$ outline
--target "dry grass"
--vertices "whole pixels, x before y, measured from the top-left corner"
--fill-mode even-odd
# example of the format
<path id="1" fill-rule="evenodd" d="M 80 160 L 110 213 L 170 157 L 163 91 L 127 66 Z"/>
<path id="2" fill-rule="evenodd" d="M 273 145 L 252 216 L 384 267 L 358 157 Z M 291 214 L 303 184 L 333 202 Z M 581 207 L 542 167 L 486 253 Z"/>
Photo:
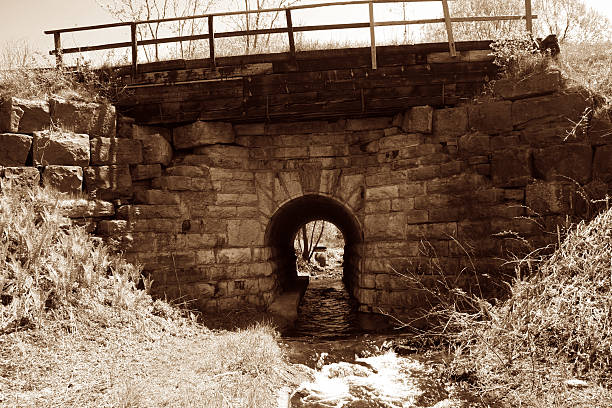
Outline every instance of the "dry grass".
<path id="1" fill-rule="evenodd" d="M 4 188 L 0 194 L 0 355 L 0 406 L 43 407 L 98 407 L 102 406 L 125 407 L 203 406 L 218 407 L 276 407 L 277 393 L 283 386 L 297 382 L 301 375 L 288 365 L 277 342 L 277 334 L 268 326 L 261 325 L 234 332 L 213 332 L 200 325 L 177 309 L 160 300 L 153 301 L 147 293 L 136 288 L 140 271 L 62 216 L 58 208 L 63 196 L 43 189 L 34 191 Z"/>
<path id="2" fill-rule="evenodd" d="M 612 407 L 612 307 L 612 266 L 612 210 L 608 210 L 589 223 L 582 222 L 570 231 L 552 255 L 538 259 L 526 258 L 516 262 L 516 276 L 508 286 L 509 296 L 505 301 L 497 303 L 453 287 L 445 279 L 442 272 L 435 288 L 423 288 L 436 298 L 429 315 L 430 321 L 438 323 L 425 332 L 425 337 L 441 340 L 449 346 L 454 358 L 449 370 L 450 376 L 468 386 L 481 397 L 483 406 L 568 407 Z M 577 387 L 566 381 L 576 379 L 585 381 Z"/>

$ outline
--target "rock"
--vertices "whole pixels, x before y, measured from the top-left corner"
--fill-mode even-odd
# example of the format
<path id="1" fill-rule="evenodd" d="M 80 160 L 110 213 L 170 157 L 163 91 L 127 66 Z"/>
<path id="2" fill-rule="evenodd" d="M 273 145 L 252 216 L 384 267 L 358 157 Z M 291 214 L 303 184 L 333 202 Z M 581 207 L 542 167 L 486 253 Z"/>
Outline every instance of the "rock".
<path id="1" fill-rule="evenodd" d="M 465 156 L 479 155 L 481 156 L 489 154 L 491 150 L 490 145 L 490 141 L 491 137 L 486 134 L 478 132 L 470 133 L 463 136 L 458 139 L 458 151 L 460 155 Z"/>
<path id="2" fill-rule="evenodd" d="M 133 125 L 132 138 L 142 141 L 143 159 L 145 164 L 154 164 L 158 163 L 168 167 L 173 157 L 173 151 L 172 146 L 169 141 L 171 140 L 170 131 L 169 129 L 160 127 Z"/>
<path id="3" fill-rule="evenodd" d="M 115 164 L 139 164 L 143 162 L 142 146 L 140 141 L 132 139 L 114 138 L 92 138 L 90 142 L 90 147 L 91 157 L 90 161 L 92 165 Z"/>
<path id="4" fill-rule="evenodd" d="M 566 121 L 576 123 L 579 121 L 585 112 L 585 109 L 591 106 L 591 100 L 589 96 L 578 92 L 560 94 L 526 99 L 513 102 L 512 107 L 512 115 L 513 125 L 520 126 L 525 124 L 530 121 L 538 119 L 546 118 L 552 121 L 561 119 Z"/>
<path id="5" fill-rule="evenodd" d="M 573 205 L 572 200 L 575 190 L 574 186 L 570 183 L 566 182 L 537 182 L 528 185 L 526 188 L 526 205 L 530 211 L 539 215 L 562 214 L 572 214 Z"/>
<path id="6" fill-rule="evenodd" d="M 318 252 L 314 254 L 315 261 L 322 267 L 325 267 L 327 263 L 327 257 L 325 253 L 321 252 Z"/>
<path id="7" fill-rule="evenodd" d="M 410 132 L 423 133 L 427 134 L 432 133 L 433 115 L 433 108 L 429 106 L 416 106 L 405 112 L 401 125 L 401 128 L 406 132 Z"/>
<path id="8" fill-rule="evenodd" d="M 82 167 L 76 166 L 63 166 L 52 165 L 45 167 L 42 176 L 43 185 L 47 187 L 52 187 L 63 193 L 76 194 L 82 192 L 83 172 Z"/>
<path id="9" fill-rule="evenodd" d="M 522 99 L 529 97 L 539 96 L 552 93 L 559 91 L 561 83 L 560 72 L 553 72 L 529 76 L 519 81 L 512 79 L 503 79 L 495 81 L 494 88 L 494 93 L 505 99 L 510 100 Z"/>
<path id="10" fill-rule="evenodd" d="M 228 234 L 228 245 L 240 247 L 245 246 L 253 246 L 262 245 L 264 242 L 264 231 L 260 223 L 256 220 L 243 219 L 241 220 L 228 220 L 227 224 Z"/>
<path id="11" fill-rule="evenodd" d="M 104 217 L 114 216 L 115 212 L 113 204 L 109 202 L 99 200 L 79 199 L 66 199 L 58 201 L 58 207 L 60 210 L 61 214 L 70 218 L 81 218 Z"/>
<path id="12" fill-rule="evenodd" d="M 134 181 L 151 179 L 154 178 L 161 177 L 161 168 L 160 164 L 147 164 L 143 165 L 136 165 L 132 172 L 132 177 Z"/>
<path id="13" fill-rule="evenodd" d="M 25 166 L 32 144 L 32 137 L 27 135 L 6 133 L 4 134 L 0 134 L 0 166 Z"/>
<path id="14" fill-rule="evenodd" d="M 50 124 L 49 106 L 46 100 L 29 100 L 13 97 L 5 100 L 0 106 L 0 132 L 27 133 L 31 133 L 49 128 Z"/>
<path id="15" fill-rule="evenodd" d="M 49 99 L 49 110 L 52 122 L 63 129 L 78 133 L 87 134 L 92 137 L 114 137 L 116 129 L 116 116 L 115 107 L 108 103 L 92 103 L 72 101 L 55 96 Z"/>
<path id="16" fill-rule="evenodd" d="M 190 148 L 194 147 L 220 143 L 233 143 L 235 140 L 235 134 L 231 123 L 217 122 L 210 122 L 198 121 L 191 124 L 178 127 L 173 129 L 173 143 L 175 148 L 180 149 Z"/>
<path id="17" fill-rule="evenodd" d="M 445 141 L 463 135 L 468 130 L 468 116 L 466 108 L 462 107 L 457 108 L 437 109 L 433 112 L 433 133 L 440 138 L 440 140 Z"/>
<path id="18" fill-rule="evenodd" d="M 103 200 L 119 198 L 129 198 L 133 195 L 132 182 L 129 165 L 110 165 L 112 166 L 85 167 L 85 185 L 88 192 Z"/>
<path id="19" fill-rule="evenodd" d="M 512 103 L 508 101 L 495 102 L 493 101 L 488 101 L 482 104 L 478 104 L 468 105 L 469 128 L 491 134 L 497 134 L 503 132 L 511 131 L 513 128 L 511 111 Z"/>
<path id="20" fill-rule="evenodd" d="M 33 143 L 33 161 L 35 165 L 56 165 L 79 166 L 89 166 L 90 152 L 89 136 L 85 134 L 80 134 L 63 131 L 41 131 L 39 132 L 34 132 Z"/>
<path id="21" fill-rule="evenodd" d="M 550 181 L 558 180 L 561 181 L 575 181 L 581 184 L 587 184 L 591 177 L 592 161 L 592 150 L 591 146 L 586 145 L 567 144 L 565 145 L 553 146 L 538 150 L 534 152 L 534 166 L 536 174 L 545 180 Z"/>
<path id="22" fill-rule="evenodd" d="M 606 182 L 612 182 L 612 145 L 608 145 L 604 146 L 598 146 L 595 151 L 594 159 L 593 164 L 593 178 L 599 180 Z"/>
<path id="23" fill-rule="evenodd" d="M 26 187 L 31 188 L 38 186 L 40 181 L 40 174 L 37 168 L 30 167 L 5 167 L 4 170 L 4 179 L 5 185 Z"/>
<path id="24" fill-rule="evenodd" d="M 491 166 L 491 175 L 494 185 L 501 187 L 517 187 L 524 186 L 530 182 L 532 178 L 532 173 L 530 161 L 531 157 L 531 151 L 527 149 L 514 148 L 516 149 L 509 149 L 496 151 L 492 153 Z"/>

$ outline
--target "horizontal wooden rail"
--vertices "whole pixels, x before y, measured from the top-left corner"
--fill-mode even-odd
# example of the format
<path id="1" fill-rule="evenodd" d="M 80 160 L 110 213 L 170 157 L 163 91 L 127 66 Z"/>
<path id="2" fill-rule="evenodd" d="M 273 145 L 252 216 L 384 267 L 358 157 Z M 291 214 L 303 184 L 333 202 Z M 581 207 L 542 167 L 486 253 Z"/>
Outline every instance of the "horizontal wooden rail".
<path id="1" fill-rule="evenodd" d="M 132 47 L 132 67 L 135 75 L 137 67 L 137 48 L 141 46 L 209 39 L 211 65 L 214 65 L 214 39 L 258 35 L 287 33 L 289 37 L 290 54 L 295 58 L 295 48 L 294 33 L 343 29 L 370 28 L 372 55 L 372 67 L 376 70 L 376 63 L 374 27 L 381 27 L 405 25 L 445 23 L 449 37 L 450 54 L 455 56 L 451 23 L 489 21 L 525 20 L 529 31 L 532 27 L 532 19 L 537 18 L 536 14 L 531 16 L 531 0 L 525 0 L 526 15 L 458 17 L 450 17 L 446 2 L 451 0 L 353 0 L 293 6 L 285 8 L 275 8 L 255 10 L 225 12 L 139 21 L 105 24 L 44 31 L 54 36 L 55 48 L 48 53 L 56 56 L 58 66 L 62 64 L 62 55 L 73 53 Z M 291 20 L 291 11 L 324 7 L 354 5 L 369 4 L 369 22 L 302 26 L 294 26 Z M 374 21 L 373 5 L 385 3 L 415 3 L 429 1 L 439 1 L 443 6 L 445 18 L 410 20 L 385 21 L 379 22 Z M 226 32 L 214 32 L 212 23 L 214 17 L 239 15 L 282 11 L 286 13 L 287 21 L 287 27 L 262 29 L 256 29 Z M 209 33 L 142 40 L 136 39 L 136 27 L 141 24 L 153 24 L 207 18 Z M 69 48 L 62 48 L 60 35 L 64 33 L 112 28 L 131 27 L 131 41 Z"/>

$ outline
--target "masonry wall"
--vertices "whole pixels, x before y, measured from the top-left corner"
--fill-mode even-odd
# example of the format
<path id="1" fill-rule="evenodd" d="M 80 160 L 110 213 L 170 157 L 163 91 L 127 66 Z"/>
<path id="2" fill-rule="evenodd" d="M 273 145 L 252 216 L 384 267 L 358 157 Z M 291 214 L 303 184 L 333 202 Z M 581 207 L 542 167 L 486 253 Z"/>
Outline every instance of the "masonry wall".
<path id="1" fill-rule="evenodd" d="M 394 271 L 418 274 L 426 286 L 441 273 L 457 286 L 473 287 L 477 282 L 490 294 L 508 268 L 504 261 L 557 241 L 557 226 L 592 214 L 595 207 L 584 199 L 605 197 L 612 181 L 612 126 L 608 117 L 591 118 L 592 99 L 580 91 L 565 89 L 556 73 L 515 83 L 497 81 L 495 98 L 444 108 L 417 106 L 397 115 L 317 121 L 236 124 L 200 121 L 175 127 L 141 126 L 121 117 L 114 132 L 114 112 L 110 107 L 56 101 L 36 102 L 11 99 L 2 106 L 0 161 L 3 182 L 48 183 L 73 194 L 83 191 L 87 200 L 73 200 L 72 215 L 98 234 L 119 243 L 130 259 L 139 262 L 153 279 L 155 293 L 173 298 L 194 299 L 201 309 L 229 309 L 247 303 L 266 307 L 279 292 L 285 268 L 266 232 L 275 213 L 296 198 L 321 195 L 335 201 L 361 228 L 361 241 L 350 248 L 352 291 L 362 311 L 403 314 L 425 305 L 424 294 L 415 283 L 402 278 Z M 37 132 L 47 120 L 72 131 Z"/>

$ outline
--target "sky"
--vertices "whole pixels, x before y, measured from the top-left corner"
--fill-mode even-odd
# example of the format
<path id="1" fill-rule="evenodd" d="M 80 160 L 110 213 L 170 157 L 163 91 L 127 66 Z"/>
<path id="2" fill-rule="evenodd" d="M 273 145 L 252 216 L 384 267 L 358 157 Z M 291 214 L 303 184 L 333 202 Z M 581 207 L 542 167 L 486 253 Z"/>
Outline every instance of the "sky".
<path id="1" fill-rule="evenodd" d="M 44 30 L 108 23 L 118 21 L 94 0 L 0 0 L 0 15 L 2 19 L 0 26 L 0 47 L 5 43 L 25 40 L 35 49 L 46 55 L 48 50 L 53 49 L 53 36 L 43 34 Z M 294 25 L 308 25 L 344 22 L 367 21 L 367 5 L 361 5 L 341 8 L 328 8 L 294 12 Z M 93 34 L 78 33 L 62 35 L 62 44 L 66 47 L 103 42 L 129 41 L 129 30 L 124 29 L 101 30 Z M 441 6 L 439 2 L 427 2 L 412 6 L 416 13 L 408 18 L 434 18 L 440 15 Z M 584 0 L 587 5 L 605 15 L 612 21 L 612 0 Z M 375 13 L 377 20 L 400 19 L 390 14 L 392 6 L 376 5 Z M 238 3 L 234 0 L 218 0 L 216 10 L 231 10 Z M 313 3 L 327 2 L 331 0 L 306 0 L 302 2 Z"/>

